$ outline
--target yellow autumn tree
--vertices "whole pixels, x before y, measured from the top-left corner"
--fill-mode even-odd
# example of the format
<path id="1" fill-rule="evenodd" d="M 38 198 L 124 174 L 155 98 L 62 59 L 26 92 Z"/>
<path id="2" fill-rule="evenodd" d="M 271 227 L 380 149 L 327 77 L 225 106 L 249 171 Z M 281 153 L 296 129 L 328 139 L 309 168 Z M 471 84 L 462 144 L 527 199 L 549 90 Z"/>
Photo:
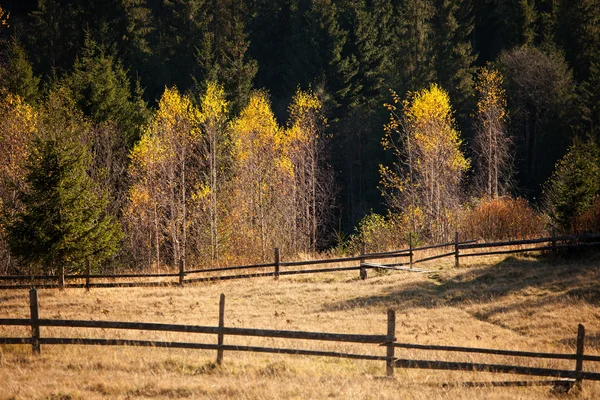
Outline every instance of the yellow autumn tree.
<path id="1" fill-rule="evenodd" d="M 470 164 L 461 151 L 462 142 L 453 117 L 448 94 L 436 84 L 432 84 L 429 88 L 409 94 L 408 99 L 402 102 L 397 95 L 393 94 L 393 103 L 386 106 L 390 112 L 390 122 L 385 126 L 386 134 L 383 140 L 384 147 L 392 149 L 398 159 L 393 167 L 380 167 L 384 195 L 388 200 L 390 206 L 400 211 L 408 210 L 412 213 L 422 213 L 425 224 L 423 235 L 433 241 L 442 241 L 447 239 L 452 227 L 454 216 L 454 211 L 458 208 L 461 191 L 461 181 Z M 398 115 L 397 106 L 402 103 L 402 114 Z M 417 226 L 413 220 L 413 230 Z"/>
<path id="2" fill-rule="evenodd" d="M 298 88 L 288 109 L 290 117 L 287 133 L 287 142 L 286 151 L 294 167 L 293 193 L 292 218 L 291 224 L 293 228 L 292 245 L 295 251 L 313 252 L 317 249 L 319 228 L 325 226 L 330 219 L 329 212 L 333 194 L 333 177 L 332 172 L 327 163 L 325 149 L 326 143 L 325 130 L 327 121 L 324 115 L 322 102 L 312 90 L 303 91 Z"/>
<path id="3" fill-rule="evenodd" d="M 18 201 L 17 192 L 24 187 L 26 173 L 25 164 L 37 126 L 38 116 L 37 112 L 20 97 L 9 93 L 0 100 L 0 214 L 9 218 L 15 213 L 20 210 L 21 206 Z M 0 218 L 0 273 L 8 271 L 13 263 L 7 246 L 5 232 L 2 222 L 5 218 Z"/>
<path id="4" fill-rule="evenodd" d="M 271 254 L 268 250 L 274 247 L 288 247 L 290 233 L 286 216 L 289 212 L 291 189 L 294 172 L 293 164 L 286 153 L 287 140 L 285 132 L 278 125 L 273 114 L 267 93 L 260 91 L 252 93 L 247 106 L 243 109 L 239 117 L 231 123 L 233 148 L 232 153 L 234 174 L 233 183 L 233 206 L 230 214 L 231 224 L 235 229 L 232 233 L 234 240 L 233 246 L 239 254 L 254 255 L 258 254 L 264 259 Z"/>
<path id="5" fill-rule="evenodd" d="M 475 121 L 476 121 L 473 148 L 475 156 L 475 181 L 479 193 L 490 199 L 494 199 L 504 194 L 510 183 L 512 164 L 511 150 L 512 142 L 507 132 L 506 125 L 507 118 L 506 105 L 506 96 L 503 86 L 503 78 L 500 72 L 494 68 L 484 67 L 479 72 L 475 87 L 478 99 Z"/>
<path id="6" fill-rule="evenodd" d="M 139 252 L 138 257 L 148 261 L 153 260 L 157 268 L 162 264 L 184 266 L 192 249 L 188 247 L 188 232 L 195 229 L 197 219 L 190 215 L 190 211 L 198 209 L 197 203 L 205 201 L 208 193 L 198 172 L 205 161 L 201 154 L 201 132 L 199 121 L 199 112 L 194 106 L 188 96 L 183 96 L 174 88 L 167 88 L 161 98 L 158 109 L 131 153 L 130 173 L 132 180 L 129 198 L 129 206 L 126 212 L 132 249 Z M 154 257 L 150 256 L 154 247 Z"/>
<path id="7" fill-rule="evenodd" d="M 215 82 L 208 82 L 205 91 L 200 100 L 199 120 L 202 133 L 203 155 L 207 161 L 207 166 L 205 180 L 208 184 L 209 194 L 209 207 L 208 205 L 211 254 L 212 261 L 218 261 L 221 244 L 221 216 L 227 209 L 226 201 L 227 197 L 222 195 L 222 190 L 226 182 L 229 168 L 228 158 L 230 143 L 228 124 L 228 111 L 229 103 L 227 102 L 223 86 Z"/>

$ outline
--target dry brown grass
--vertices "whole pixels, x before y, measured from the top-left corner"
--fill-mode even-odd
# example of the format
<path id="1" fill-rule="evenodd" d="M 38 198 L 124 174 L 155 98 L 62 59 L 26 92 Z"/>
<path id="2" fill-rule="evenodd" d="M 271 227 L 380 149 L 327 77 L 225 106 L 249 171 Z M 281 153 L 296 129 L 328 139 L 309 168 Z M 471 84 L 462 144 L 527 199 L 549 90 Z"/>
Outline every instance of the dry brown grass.
<path id="1" fill-rule="evenodd" d="M 449 268 L 453 261 L 449 259 L 425 266 L 438 272 L 430 275 L 403 272 L 371 273 L 367 281 L 358 280 L 358 272 L 283 277 L 278 282 L 268 278 L 199 285 L 182 288 L 95 289 L 88 293 L 79 289 L 70 289 L 62 293 L 55 290 L 41 290 L 39 296 L 41 317 L 217 325 L 219 293 L 226 293 L 226 326 L 355 333 L 384 334 L 386 330 L 386 310 L 391 307 L 397 311 L 397 339 L 403 342 L 573 353 L 577 324 L 582 322 L 587 328 L 586 354 L 600 354 L 600 255 L 555 260 L 530 257 L 490 257 L 474 260 L 465 259 L 460 269 Z M 544 399 L 552 396 L 548 387 L 508 388 L 470 388 L 442 384 L 481 381 L 524 380 L 528 377 L 424 370 L 397 370 L 395 380 L 385 379 L 385 363 L 311 357 L 225 352 L 224 366 L 214 366 L 215 351 L 110 347 L 44 346 L 42 357 L 33 357 L 29 346 L 0 346 L 0 399 L 132 399 L 199 398 L 224 399 L 286 398 L 435 399 L 441 398 Z M 42 328 L 42 335 L 200 341 L 216 343 L 214 336 L 148 332 Z M 535 365 L 550 368 L 574 368 L 574 362 L 521 359 L 470 354 L 465 355 L 397 349 L 397 357 Z M 245 344 L 359 352 L 385 355 L 385 350 L 376 346 L 254 338 L 226 337 L 225 344 Z M 0 291 L 0 317 L 28 318 L 28 292 L 20 291 Z M 600 384 L 584 381 L 584 389 L 575 398 L 600 398 Z M 16 327 L 0 327 L 0 336 L 28 336 L 28 330 Z"/>

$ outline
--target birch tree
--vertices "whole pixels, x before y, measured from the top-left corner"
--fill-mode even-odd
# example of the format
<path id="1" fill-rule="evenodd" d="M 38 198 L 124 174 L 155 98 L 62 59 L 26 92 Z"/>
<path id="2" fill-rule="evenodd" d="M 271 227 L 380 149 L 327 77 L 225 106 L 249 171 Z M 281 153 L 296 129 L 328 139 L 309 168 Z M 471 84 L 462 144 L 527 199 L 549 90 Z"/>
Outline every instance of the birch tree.
<path id="1" fill-rule="evenodd" d="M 287 132 L 288 140 L 288 153 L 294 167 L 294 178 L 293 185 L 294 197 L 293 211 L 294 219 L 293 224 L 295 233 L 293 237 L 295 249 L 307 252 L 316 252 L 319 240 L 319 227 L 325 225 L 330 216 L 329 209 L 333 196 L 333 177 L 332 172 L 326 162 L 325 153 L 326 140 L 325 131 L 327 122 L 324 115 L 322 102 L 313 91 L 303 91 L 298 89 L 293 98 L 289 107 L 290 125 Z"/>
<path id="2" fill-rule="evenodd" d="M 203 155 L 207 161 L 206 181 L 209 189 L 209 217 L 211 252 L 211 259 L 217 262 L 219 258 L 220 226 L 220 220 L 219 216 L 223 209 L 224 196 L 221 196 L 221 190 L 226 180 L 228 149 L 230 142 L 228 131 L 228 110 L 229 104 L 226 99 L 223 87 L 215 82 L 207 82 L 206 90 L 200 101 L 200 126 L 202 133 Z"/>
<path id="3" fill-rule="evenodd" d="M 469 167 L 469 162 L 460 149 L 462 142 L 453 117 L 448 94 L 434 83 L 428 88 L 409 94 L 409 99 L 402 102 L 402 115 L 397 114 L 397 107 L 401 102 L 398 96 L 394 95 L 394 103 L 387 106 L 390 111 L 390 121 L 386 126 L 386 135 L 383 141 L 384 146 L 393 150 L 397 158 L 395 165 L 391 168 L 387 167 L 380 167 L 384 194 L 391 207 L 416 214 L 422 212 L 426 225 L 423 234 L 433 241 L 441 241 L 447 238 L 452 224 L 453 212 L 458 206 L 463 176 Z"/>
<path id="4" fill-rule="evenodd" d="M 293 177 L 293 166 L 290 159 L 285 154 L 286 139 L 284 130 L 279 127 L 274 117 L 266 92 L 259 91 L 252 94 L 248 104 L 237 119 L 232 122 L 234 174 L 233 189 L 234 206 L 232 212 L 236 250 L 244 254 L 260 253 L 263 260 L 267 255 L 267 249 L 274 247 L 286 247 L 289 242 L 289 226 L 286 226 L 289 200 Z"/>
<path id="5" fill-rule="evenodd" d="M 188 208 L 206 197 L 206 188 L 201 184 L 197 173 L 199 165 L 205 161 L 200 155 L 201 132 L 198 121 L 198 111 L 193 105 L 189 97 L 180 95 L 177 90 L 167 88 L 160 101 L 158 110 L 131 153 L 131 166 L 130 171 L 133 181 L 130 193 L 130 203 L 127 214 L 132 235 L 142 235 L 141 242 L 149 246 L 147 227 L 152 226 L 156 266 L 160 266 L 162 249 L 170 251 L 170 259 L 162 257 L 165 263 L 173 265 L 185 264 L 188 254 L 188 229 L 193 228 L 196 220 L 188 216 Z"/>
<path id="6" fill-rule="evenodd" d="M 475 155 L 476 173 L 475 182 L 480 192 L 490 199 L 496 199 L 500 195 L 504 194 L 509 185 L 512 166 L 511 149 L 512 143 L 506 128 L 507 117 L 506 106 L 506 97 L 504 89 L 502 88 L 503 78 L 499 71 L 487 67 L 481 69 L 477 80 L 476 89 L 478 100 L 475 121 L 475 135 L 473 145 Z"/>

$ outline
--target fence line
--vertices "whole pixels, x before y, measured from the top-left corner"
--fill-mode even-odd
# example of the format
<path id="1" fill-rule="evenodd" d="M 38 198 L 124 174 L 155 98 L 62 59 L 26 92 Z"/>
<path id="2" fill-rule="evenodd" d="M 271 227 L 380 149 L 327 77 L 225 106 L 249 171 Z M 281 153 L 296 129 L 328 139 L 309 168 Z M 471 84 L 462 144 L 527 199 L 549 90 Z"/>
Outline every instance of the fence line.
<path id="1" fill-rule="evenodd" d="M 341 358 L 377 361 L 385 361 L 387 377 L 393 376 L 396 368 L 436 369 L 445 370 L 513 374 L 571 379 L 568 381 L 544 381 L 543 384 L 558 384 L 565 386 L 581 385 L 583 380 L 600 381 L 600 373 L 583 370 L 583 362 L 600 362 L 600 355 L 584 355 L 585 328 L 580 323 L 578 330 L 575 354 L 564 354 L 450 346 L 412 344 L 396 342 L 396 315 L 394 310 L 388 310 L 386 335 L 313 332 L 229 327 L 225 326 L 225 295 L 221 294 L 219 304 L 219 321 L 217 326 L 205 326 L 170 324 L 133 322 L 43 319 L 39 317 L 38 293 L 35 288 L 30 290 L 30 318 L 8 318 L 0 319 L 0 326 L 31 326 L 31 337 L 0 337 L 0 344 L 24 344 L 31 345 L 33 354 L 41 354 L 41 345 L 79 345 L 128 346 L 209 350 L 217 350 L 217 364 L 223 363 L 224 351 L 231 352 L 237 351 Z M 395 357 L 395 348 L 485 354 L 546 359 L 576 360 L 575 370 L 542 368 L 528 366 L 430 360 L 418 360 Z M 41 336 L 40 327 L 59 327 L 134 330 L 170 332 L 197 333 L 217 335 L 217 343 L 207 343 L 98 338 L 47 337 Z M 386 348 L 386 354 L 363 354 L 303 349 L 252 346 L 224 344 L 224 336 L 276 338 L 340 342 L 349 342 L 368 345 L 378 344 L 377 348 Z"/>
<path id="2" fill-rule="evenodd" d="M 88 264 L 84 275 L 69 274 L 62 276 L 58 275 L 0 276 L 0 281 L 22 282 L 4 285 L 0 285 L 0 289 L 51 288 L 82 288 L 141 287 L 159 287 L 181 285 L 192 283 L 263 277 L 272 277 L 277 280 L 281 276 L 302 274 L 325 273 L 359 270 L 361 279 L 367 279 L 367 269 L 392 269 L 396 267 L 407 266 L 411 268 L 416 264 L 451 257 L 455 257 L 455 267 L 460 266 L 460 258 L 539 251 L 550 251 L 555 254 L 561 249 L 587 247 L 600 245 L 600 241 L 588 241 L 600 239 L 600 234 L 557 237 L 554 233 L 551 237 L 524 240 L 478 243 L 474 240 L 460 241 L 457 232 L 453 242 L 417 247 L 413 247 L 411 239 L 408 249 L 374 253 L 366 253 L 363 248 L 360 255 L 352 257 L 287 262 L 281 261 L 279 249 L 274 249 L 274 262 L 250 265 L 188 270 L 181 263 L 179 273 L 91 274 Z M 178 278 L 172 281 L 112 282 L 92 282 L 92 279 L 159 278 Z M 360 261 L 359 266 L 300 269 L 302 270 L 287 269 L 292 267 L 351 262 Z M 452 247 L 451 251 L 415 260 L 415 253 L 422 251 L 439 249 Z M 253 272 L 241 274 L 200 276 L 196 275 L 235 271 L 274 268 L 267 272 Z M 391 258 L 408 258 L 407 262 L 379 264 L 375 263 L 364 263 L 368 260 L 382 260 Z M 503 247 L 539 245 L 549 242 L 547 246 L 497 250 L 476 252 L 477 250 Z M 65 279 L 76 280 L 85 280 L 85 283 L 64 283 Z M 39 283 L 35 281 L 55 281 L 51 283 Z M 416 272 L 428 272 L 423 270 L 412 270 Z"/>

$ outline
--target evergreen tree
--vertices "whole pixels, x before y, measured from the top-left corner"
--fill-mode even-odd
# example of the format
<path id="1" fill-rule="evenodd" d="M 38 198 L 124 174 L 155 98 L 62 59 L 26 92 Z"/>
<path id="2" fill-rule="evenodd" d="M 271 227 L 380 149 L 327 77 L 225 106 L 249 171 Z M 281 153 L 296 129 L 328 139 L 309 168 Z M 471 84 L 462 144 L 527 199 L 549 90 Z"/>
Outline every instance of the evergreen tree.
<path id="1" fill-rule="evenodd" d="M 40 79 L 33 74 L 33 70 L 26 53 L 16 37 L 14 35 L 3 52 L 3 56 L 4 62 L 0 63 L 0 85 L 9 92 L 19 96 L 28 103 L 34 103 L 39 96 L 39 85 Z"/>
<path id="2" fill-rule="evenodd" d="M 433 0 L 403 0 L 399 6 L 399 23 L 397 41 L 393 55 L 393 61 L 396 66 L 396 77 L 394 81 L 395 90 L 403 95 L 410 91 L 420 90 L 436 80 L 435 64 L 433 63 L 435 50 L 434 46 L 432 21 L 435 11 Z"/>
<path id="3" fill-rule="evenodd" d="M 73 68 L 73 72 L 62 80 L 62 84 L 70 89 L 72 97 L 86 116 L 96 123 L 103 123 L 111 121 L 116 125 L 122 137 L 125 147 L 130 148 L 139 139 L 141 127 L 148 117 L 145 104 L 141 97 L 141 92 L 138 84 L 135 94 L 131 92 L 132 86 L 125 70 L 119 61 L 113 56 L 107 53 L 103 47 L 87 36 L 81 54 L 76 60 Z"/>
<path id="4" fill-rule="evenodd" d="M 25 210 L 16 215 L 7 228 L 9 242 L 12 252 L 30 266 L 37 265 L 47 272 L 53 272 L 58 269 L 81 270 L 86 260 L 97 265 L 116 252 L 121 236 L 119 225 L 104 213 L 106 199 L 95 194 L 93 182 L 86 173 L 90 163 L 90 153 L 82 138 L 88 125 L 71 102 L 66 91 L 60 90 L 51 94 L 46 104 L 39 130 L 39 136 L 35 141 L 27 166 L 26 189 L 19 194 Z"/>
<path id="5" fill-rule="evenodd" d="M 198 73 L 194 80 L 197 85 L 210 81 L 222 83 L 229 99 L 231 110 L 234 114 L 238 114 L 248 101 L 253 86 L 252 84 L 258 68 L 256 61 L 248 56 L 249 43 L 245 29 L 245 23 L 244 19 L 245 11 L 244 3 L 237 0 L 229 0 L 227 1 L 213 1 L 208 9 L 206 16 L 207 20 L 205 29 L 202 33 L 202 44 L 196 49 L 196 59 L 199 69 Z"/>
<path id="6" fill-rule="evenodd" d="M 589 206 L 600 190 L 600 149 L 595 141 L 589 138 L 585 143 L 580 139 L 576 138 L 566 155 L 557 163 L 556 168 L 550 180 L 546 183 L 544 192 L 546 200 L 546 207 L 553 222 L 566 231 L 570 230 L 576 231 L 577 227 L 573 225 L 575 218 Z"/>
<path id="7" fill-rule="evenodd" d="M 574 69 L 575 75 L 581 83 L 580 88 L 583 106 L 582 110 L 586 122 L 585 131 L 600 132 L 600 2 L 593 0 L 585 0 L 574 2 L 563 1 L 559 1 L 557 23 L 557 40 L 564 50 L 566 59 Z"/>
<path id="8" fill-rule="evenodd" d="M 114 54 L 121 49 L 122 41 L 125 36 L 125 16 L 122 0 L 93 1 L 81 0 L 72 0 L 67 2 L 56 0 L 39 0 L 37 10 L 32 13 L 27 31 L 27 42 L 32 49 L 35 56 L 35 63 L 41 73 L 48 75 L 55 73 L 59 76 L 69 71 L 79 50 L 83 45 L 87 36 L 98 42 L 103 42 Z"/>
<path id="9" fill-rule="evenodd" d="M 504 48 L 522 45 L 533 45 L 536 38 L 535 26 L 537 18 L 537 11 L 535 6 L 535 0 L 492 0 L 496 3 L 495 13 L 500 22 L 499 33 L 502 38 Z"/>
<path id="10" fill-rule="evenodd" d="M 433 21 L 435 36 L 435 64 L 438 83 L 449 92 L 452 103 L 455 104 L 460 117 L 467 119 L 468 109 L 472 108 L 470 103 L 474 90 L 473 76 L 474 72 L 473 64 L 476 58 L 470 40 L 473 29 L 472 7 L 469 1 L 461 0 L 437 0 L 437 11 Z"/>

